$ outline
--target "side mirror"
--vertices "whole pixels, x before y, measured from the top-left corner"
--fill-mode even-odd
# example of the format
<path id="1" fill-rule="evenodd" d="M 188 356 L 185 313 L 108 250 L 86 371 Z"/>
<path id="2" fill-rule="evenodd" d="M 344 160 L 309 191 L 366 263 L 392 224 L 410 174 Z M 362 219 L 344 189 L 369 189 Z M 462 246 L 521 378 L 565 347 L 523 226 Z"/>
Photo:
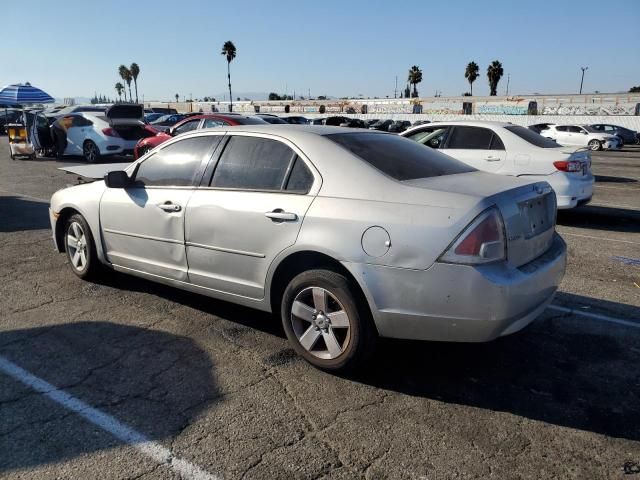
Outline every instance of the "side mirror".
<path id="1" fill-rule="evenodd" d="M 129 177 L 125 171 L 111 171 L 106 174 L 104 178 L 105 183 L 108 188 L 125 188 L 130 185 L 131 181 Z"/>

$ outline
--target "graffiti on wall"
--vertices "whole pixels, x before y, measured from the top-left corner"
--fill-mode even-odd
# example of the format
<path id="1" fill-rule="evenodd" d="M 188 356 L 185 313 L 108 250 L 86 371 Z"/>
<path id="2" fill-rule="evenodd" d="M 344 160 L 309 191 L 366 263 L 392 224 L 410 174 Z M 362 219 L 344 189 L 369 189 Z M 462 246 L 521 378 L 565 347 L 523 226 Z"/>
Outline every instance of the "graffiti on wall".
<path id="1" fill-rule="evenodd" d="M 587 115 L 591 116 L 598 115 L 635 115 L 636 103 L 604 104 L 561 104 L 563 103 L 555 105 L 545 105 L 541 113 L 544 115 Z"/>

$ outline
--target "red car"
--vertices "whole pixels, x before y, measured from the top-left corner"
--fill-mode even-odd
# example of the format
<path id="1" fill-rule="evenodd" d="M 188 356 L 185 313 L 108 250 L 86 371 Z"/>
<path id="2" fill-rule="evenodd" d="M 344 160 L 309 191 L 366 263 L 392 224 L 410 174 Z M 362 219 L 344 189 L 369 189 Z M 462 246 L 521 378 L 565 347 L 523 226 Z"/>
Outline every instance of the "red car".
<path id="1" fill-rule="evenodd" d="M 193 130 L 206 128 L 258 124 L 264 125 L 268 123 L 257 117 L 246 116 L 230 114 L 207 114 L 203 115 L 191 116 L 177 123 L 169 129 L 167 133 L 161 132 L 152 137 L 141 139 L 136 145 L 134 149 L 134 158 L 138 159 L 152 149 L 168 140 L 174 136 Z"/>

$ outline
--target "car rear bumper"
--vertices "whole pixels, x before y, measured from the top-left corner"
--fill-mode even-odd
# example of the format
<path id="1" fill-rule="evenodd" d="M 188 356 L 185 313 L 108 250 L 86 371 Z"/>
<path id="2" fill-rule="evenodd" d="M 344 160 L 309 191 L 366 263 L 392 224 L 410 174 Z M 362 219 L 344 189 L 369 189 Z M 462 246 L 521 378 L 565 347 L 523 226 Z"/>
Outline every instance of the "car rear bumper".
<path id="1" fill-rule="evenodd" d="M 558 171 L 550 175 L 538 175 L 522 177 L 534 181 L 545 181 L 549 183 L 553 189 L 556 195 L 557 205 L 557 209 L 570 209 L 588 202 L 592 198 L 595 180 L 593 175 L 590 171 L 585 175 L 563 172 Z"/>
<path id="2" fill-rule="evenodd" d="M 551 248 L 544 254 L 526 265 L 516 268 L 505 262 L 481 266 L 436 263 L 427 270 L 412 270 L 364 264 L 344 263 L 362 287 L 370 305 L 379 334 L 384 337 L 423 340 L 462 342 L 483 342 L 513 333 L 523 328 L 539 316 L 551 301 L 564 275 L 566 263 L 566 243 L 556 234 Z"/>

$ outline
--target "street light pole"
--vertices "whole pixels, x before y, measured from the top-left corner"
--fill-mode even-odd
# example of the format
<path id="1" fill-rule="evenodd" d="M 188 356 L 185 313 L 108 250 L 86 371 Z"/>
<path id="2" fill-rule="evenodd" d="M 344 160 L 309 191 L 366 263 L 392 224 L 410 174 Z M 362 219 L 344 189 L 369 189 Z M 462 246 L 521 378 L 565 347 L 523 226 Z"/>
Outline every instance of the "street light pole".
<path id="1" fill-rule="evenodd" d="M 580 88 L 579 94 L 582 94 L 583 84 L 584 79 L 585 71 L 589 69 L 588 65 L 587 67 L 581 67 L 582 73 Z"/>

